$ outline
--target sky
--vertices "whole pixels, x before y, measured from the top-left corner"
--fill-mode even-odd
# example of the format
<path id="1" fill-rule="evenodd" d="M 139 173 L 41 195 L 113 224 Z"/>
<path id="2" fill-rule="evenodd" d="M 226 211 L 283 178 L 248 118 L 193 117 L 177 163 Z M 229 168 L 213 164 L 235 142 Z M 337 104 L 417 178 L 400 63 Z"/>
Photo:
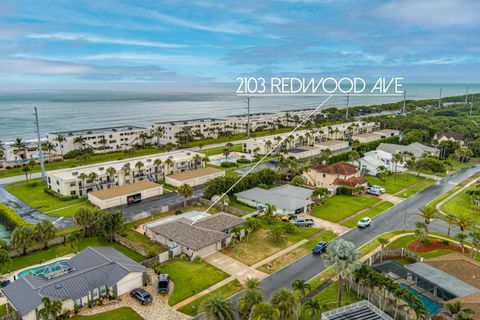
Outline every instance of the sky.
<path id="1" fill-rule="evenodd" d="M 165 83 L 231 83 L 238 77 L 305 76 L 319 76 L 404 77 L 408 83 L 480 83 L 480 1 L 472 0 L 371 0 L 290 0 L 268 1 L 255 0 L 233 1 L 196 0 L 186 1 L 68 0 L 22 1 L 0 0 L 0 82 L 5 84 L 16 83 L 55 83 L 140 82 Z"/>

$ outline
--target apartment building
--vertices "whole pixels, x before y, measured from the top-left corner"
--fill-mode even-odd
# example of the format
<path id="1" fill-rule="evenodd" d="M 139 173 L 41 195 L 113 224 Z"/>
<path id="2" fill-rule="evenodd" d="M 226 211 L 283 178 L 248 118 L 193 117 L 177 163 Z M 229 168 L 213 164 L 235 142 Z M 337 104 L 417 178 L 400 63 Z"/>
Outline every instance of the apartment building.
<path id="1" fill-rule="evenodd" d="M 47 177 L 48 187 L 52 190 L 63 195 L 77 195 L 85 198 L 90 191 L 98 191 L 135 183 L 146 180 L 156 182 L 160 182 L 164 180 L 166 175 L 178 173 L 197 169 L 203 167 L 203 162 L 204 154 L 184 150 L 176 151 L 132 158 L 89 165 L 72 168 L 61 169 L 47 172 Z"/>
<path id="2" fill-rule="evenodd" d="M 373 122 L 351 122 L 325 127 L 295 131 L 293 134 L 285 133 L 261 137 L 248 139 L 244 141 L 243 146 L 244 151 L 251 154 L 255 153 L 260 154 L 266 154 L 281 141 L 286 138 L 283 143 L 283 147 L 290 149 L 305 145 L 313 145 L 318 142 L 322 142 L 328 140 L 346 140 L 351 138 L 354 133 L 361 132 L 372 132 L 379 126 Z"/>
<path id="3" fill-rule="evenodd" d="M 136 145 L 141 145 L 152 141 L 149 135 L 149 129 L 135 126 L 118 126 L 116 127 L 99 128 L 91 129 L 77 130 L 57 132 L 47 133 L 47 140 L 54 145 L 58 154 L 63 154 L 76 149 L 87 148 L 91 148 L 95 153 L 99 153 L 112 151 L 129 149 Z"/>
<path id="4" fill-rule="evenodd" d="M 171 143 L 176 143 L 183 140 L 184 141 L 198 140 L 208 138 L 217 138 L 219 134 L 227 130 L 226 125 L 226 120 L 213 118 L 203 118 L 199 119 L 186 120 L 163 122 L 158 122 L 153 125 L 153 130 L 156 131 L 160 128 L 163 132 L 163 136 L 157 140 L 162 144 Z"/>
<path id="5" fill-rule="evenodd" d="M 269 129 L 273 128 L 282 124 L 282 120 L 277 113 L 254 113 L 250 115 L 249 120 L 247 114 L 227 116 L 225 119 L 227 127 L 232 129 L 235 133 L 242 132 L 247 132 L 248 121 L 250 124 L 250 131 L 253 132 L 259 130 L 265 129 Z"/>

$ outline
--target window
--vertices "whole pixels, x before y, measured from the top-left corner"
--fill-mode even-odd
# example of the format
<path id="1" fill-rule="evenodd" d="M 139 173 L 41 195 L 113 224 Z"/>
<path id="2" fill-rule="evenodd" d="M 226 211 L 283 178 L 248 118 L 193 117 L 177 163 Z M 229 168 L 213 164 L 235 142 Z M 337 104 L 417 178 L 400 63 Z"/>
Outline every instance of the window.
<path id="1" fill-rule="evenodd" d="M 76 186 L 76 182 L 74 181 L 72 182 L 70 182 L 70 187 L 75 187 Z"/>
<path id="2" fill-rule="evenodd" d="M 82 300 L 80 297 L 79 299 L 75 299 L 74 302 L 75 305 L 78 306 L 82 306 Z"/>
<path id="3" fill-rule="evenodd" d="M 97 288 L 95 288 L 92 293 L 92 296 L 94 300 L 98 298 L 99 296 L 99 289 Z"/>
<path id="4" fill-rule="evenodd" d="M 76 193 L 76 191 L 71 191 L 70 193 L 71 195 L 75 195 Z"/>
<path id="5" fill-rule="evenodd" d="M 102 286 L 101 288 L 100 286 L 100 294 L 101 296 L 105 296 L 107 294 L 107 290 L 106 286 Z"/>

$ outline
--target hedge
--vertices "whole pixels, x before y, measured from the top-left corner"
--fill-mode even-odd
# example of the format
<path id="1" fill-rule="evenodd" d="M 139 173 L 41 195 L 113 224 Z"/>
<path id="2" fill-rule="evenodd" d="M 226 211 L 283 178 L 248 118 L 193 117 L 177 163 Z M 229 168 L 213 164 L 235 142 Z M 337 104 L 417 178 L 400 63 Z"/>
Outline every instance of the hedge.
<path id="1" fill-rule="evenodd" d="M 75 195 L 65 196 L 56 192 L 52 190 L 47 187 L 45 187 L 44 190 L 44 192 L 60 200 L 61 201 L 68 201 L 76 199 L 78 199 L 78 195 Z"/>
<path id="2" fill-rule="evenodd" d="M 336 194 L 339 195 L 346 195 L 351 196 L 353 193 L 353 188 L 346 186 L 339 186 L 338 188 L 337 186 Z"/>
<path id="3" fill-rule="evenodd" d="M 6 205 L 2 203 L 0 203 L 0 223 L 4 224 L 7 228 L 7 229 L 12 230 L 19 226 L 28 226 L 29 224 L 12 209 Z"/>

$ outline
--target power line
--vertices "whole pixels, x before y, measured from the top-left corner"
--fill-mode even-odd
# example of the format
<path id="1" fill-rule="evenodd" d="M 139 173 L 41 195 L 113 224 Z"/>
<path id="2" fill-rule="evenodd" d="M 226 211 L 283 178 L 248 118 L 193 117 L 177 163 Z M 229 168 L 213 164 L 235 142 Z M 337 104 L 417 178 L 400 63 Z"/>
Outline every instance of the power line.
<path id="1" fill-rule="evenodd" d="M 38 143 L 38 147 L 40 162 L 41 171 L 41 175 L 42 181 L 45 181 L 45 172 L 43 154 L 41 140 L 40 130 L 37 107 L 34 107 L 34 119 L 35 117 L 34 123 L 36 126 L 36 130 Z"/>

